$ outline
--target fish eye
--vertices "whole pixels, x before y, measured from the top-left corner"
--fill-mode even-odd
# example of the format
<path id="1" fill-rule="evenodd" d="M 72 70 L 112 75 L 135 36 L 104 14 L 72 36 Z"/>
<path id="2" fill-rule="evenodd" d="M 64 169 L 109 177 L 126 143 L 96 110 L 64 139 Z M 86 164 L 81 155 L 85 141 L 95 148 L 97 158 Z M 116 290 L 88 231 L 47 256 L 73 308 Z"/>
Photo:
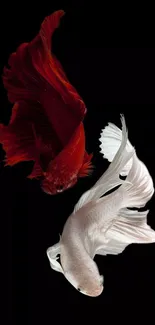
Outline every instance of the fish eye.
<path id="1" fill-rule="evenodd" d="M 77 289 L 80 293 L 81 289 L 80 288 Z"/>

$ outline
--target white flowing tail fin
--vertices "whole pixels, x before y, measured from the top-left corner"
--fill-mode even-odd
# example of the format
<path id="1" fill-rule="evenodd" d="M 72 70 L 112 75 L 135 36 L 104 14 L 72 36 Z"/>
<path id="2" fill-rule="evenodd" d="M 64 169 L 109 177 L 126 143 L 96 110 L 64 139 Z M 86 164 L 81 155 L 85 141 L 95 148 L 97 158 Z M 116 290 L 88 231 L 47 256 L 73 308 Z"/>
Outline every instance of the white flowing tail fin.
<path id="1" fill-rule="evenodd" d="M 124 183 L 123 186 L 118 190 L 123 191 L 125 190 L 126 194 L 125 204 L 124 207 L 138 207 L 136 208 L 144 207 L 149 200 L 150 200 L 154 193 L 154 187 L 152 177 L 151 177 L 147 168 L 143 162 L 139 160 L 135 153 L 132 159 L 132 166 L 130 170 L 126 180 L 133 184 Z"/>
<path id="2" fill-rule="evenodd" d="M 112 226 L 106 233 L 107 245 L 104 245 L 104 248 L 100 247 L 96 250 L 96 254 L 101 255 L 105 255 L 109 254 L 113 255 L 121 254 L 128 245 L 133 244 L 144 244 L 155 243 L 155 232 L 147 223 L 147 215 L 149 211 L 145 211 L 141 212 L 137 211 L 137 210 L 121 209 L 119 213 L 118 218 Z"/>

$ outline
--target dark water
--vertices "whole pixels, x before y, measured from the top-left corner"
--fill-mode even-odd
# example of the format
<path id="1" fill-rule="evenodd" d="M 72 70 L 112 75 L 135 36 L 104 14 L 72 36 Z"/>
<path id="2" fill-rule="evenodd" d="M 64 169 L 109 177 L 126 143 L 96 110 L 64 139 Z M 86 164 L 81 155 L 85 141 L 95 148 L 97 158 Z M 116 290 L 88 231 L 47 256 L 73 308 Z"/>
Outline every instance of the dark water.
<path id="1" fill-rule="evenodd" d="M 98 139 L 102 128 L 110 121 L 120 126 L 120 113 L 124 113 L 129 131 L 129 138 L 136 149 L 139 157 L 146 165 L 155 182 L 155 86 L 154 82 L 155 70 L 155 48 L 112 48 L 111 46 L 125 45 L 131 30 L 125 29 L 123 34 L 123 25 L 118 24 L 119 18 L 108 11 L 107 15 L 96 8 L 88 9 L 81 5 L 62 6 L 43 3 L 34 9 L 26 2 L 19 5 L 15 3 L 10 10 L 4 11 L 4 20 L 1 40 L 2 56 L 0 63 L 1 72 L 10 55 L 20 43 L 29 41 L 35 36 L 44 17 L 57 9 L 63 9 L 68 10 L 59 29 L 55 33 L 53 39 L 53 50 L 61 62 L 70 80 L 83 98 L 88 110 L 84 122 L 87 140 L 86 145 L 89 153 L 94 152 L 93 163 L 95 167 L 92 177 L 79 180 L 75 187 L 57 196 L 49 196 L 42 192 L 38 181 L 31 181 L 25 178 L 32 168 L 32 163 L 24 163 L 11 168 L 4 168 L 1 162 L 0 175 L 0 191 L 2 216 L 7 222 L 7 236 L 9 245 L 4 244 L 4 251 L 8 245 L 8 295 L 9 308 L 8 313 L 11 323 L 20 324 L 51 324 L 56 321 L 60 322 L 75 322 L 78 315 L 83 322 L 82 309 L 88 322 L 91 312 L 111 316 L 116 307 L 119 320 L 125 307 L 129 313 L 147 313 L 148 307 L 150 316 L 155 298 L 155 244 L 143 245 L 130 245 L 120 256 L 95 257 L 100 272 L 105 278 L 105 291 L 99 298 L 90 298 L 79 293 L 68 283 L 62 275 L 51 270 L 46 255 L 46 249 L 58 241 L 65 222 L 82 193 L 91 187 L 108 166 L 99 153 L 99 143 Z M 0 122 L 8 124 L 12 106 L 8 102 L 6 94 L 1 81 L 0 112 Z M 154 196 L 148 205 L 149 211 L 148 222 L 155 231 L 155 219 Z M 1 160 L 5 153 L 1 151 Z"/>

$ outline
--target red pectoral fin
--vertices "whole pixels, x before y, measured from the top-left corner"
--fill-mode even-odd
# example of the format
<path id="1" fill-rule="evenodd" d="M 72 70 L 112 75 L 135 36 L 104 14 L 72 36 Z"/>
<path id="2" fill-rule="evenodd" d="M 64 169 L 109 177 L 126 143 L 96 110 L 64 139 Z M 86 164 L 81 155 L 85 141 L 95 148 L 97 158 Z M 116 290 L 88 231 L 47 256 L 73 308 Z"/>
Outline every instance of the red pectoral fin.
<path id="1" fill-rule="evenodd" d="M 93 166 L 91 162 L 91 160 L 93 156 L 93 154 L 88 155 L 86 151 L 85 154 L 83 164 L 80 170 L 79 171 L 78 176 L 80 177 L 84 177 L 90 175 L 92 172 Z"/>
<path id="2" fill-rule="evenodd" d="M 27 178 L 32 179 L 40 179 L 38 178 L 43 177 L 44 173 L 39 163 L 38 162 L 34 162 L 36 163 L 34 164 L 33 169 L 31 173 Z"/>

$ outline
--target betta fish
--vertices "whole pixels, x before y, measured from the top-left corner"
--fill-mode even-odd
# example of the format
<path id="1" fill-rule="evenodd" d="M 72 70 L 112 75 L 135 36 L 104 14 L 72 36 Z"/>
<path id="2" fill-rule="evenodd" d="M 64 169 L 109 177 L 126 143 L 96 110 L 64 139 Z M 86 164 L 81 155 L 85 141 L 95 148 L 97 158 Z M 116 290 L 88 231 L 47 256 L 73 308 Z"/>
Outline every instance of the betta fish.
<path id="1" fill-rule="evenodd" d="M 17 48 L 16 52 L 11 54 L 8 62 L 10 67 L 4 68 L 3 79 L 4 86 L 7 91 L 9 101 L 14 104 L 11 117 L 8 126 L 0 124 L 0 141 L 6 154 L 5 161 L 5 165 L 12 166 L 20 162 L 27 161 L 34 161 L 33 169 L 28 178 L 41 180 L 41 186 L 44 191 L 49 194 L 55 194 L 63 191 L 73 186 L 77 181 L 79 177 L 85 177 L 91 172 L 92 166 L 91 164 L 92 154 L 88 154 L 85 149 L 85 136 L 83 120 L 87 110 L 85 104 L 75 89 L 68 80 L 66 75 L 60 63 L 51 51 L 52 43 L 51 38 L 61 19 L 65 11 L 59 10 L 44 19 L 38 34 L 31 42 L 22 44 Z"/>
<path id="2" fill-rule="evenodd" d="M 147 217 L 148 211 L 138 211 L 137 209 L 145 206 L 152 196 L 154 192 L 154 188 L 153 181 L 146 166 L 137 156 L 136 151 L 128 140 L 128 134 L 124 117 L 121 117 L 122 125 L 122 131 L 110 122 L 102 131 L 100 139 L 101 143 L 101 152 L 110 163 L 109 167 L 92 188 L 83 194 L 76 205 L 73 212 L 66 222 L 59 242 L 46 250 L 51 267 L 55 270 L 64 274 L 65 278 L 79 291 L 84 294 L 92 297 L 96 297 L 100 295 L 104 288 L 104 277 L 100 273 L 97 265 L 94 260 L 95 255 L 101 255 L 103 256 L 108 254 L 115 255 L 122 253 L 129 244 L 136 243 L 151 243 L 155 242 L 155 232 L 147 223 Z M 124 180 L 119 176 L 127 176 Z M 57 260 L 60 256 L 60 262 Z M 135 210 L 130 208 L 138 208 Z"/>

